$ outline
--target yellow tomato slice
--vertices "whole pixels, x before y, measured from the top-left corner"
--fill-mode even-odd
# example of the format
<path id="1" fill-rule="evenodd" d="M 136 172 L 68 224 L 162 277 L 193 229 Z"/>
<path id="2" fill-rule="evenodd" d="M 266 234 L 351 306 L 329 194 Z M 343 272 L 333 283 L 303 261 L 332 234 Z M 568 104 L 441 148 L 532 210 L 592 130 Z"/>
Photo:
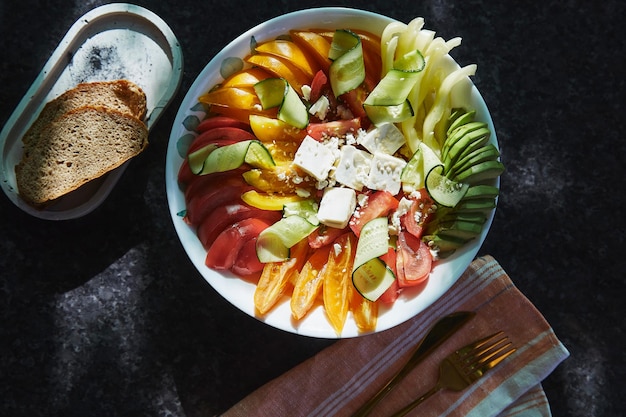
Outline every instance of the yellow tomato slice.
<path id="1" fill-rule="evenodd" d="M 257 52 L 264 53 L 284 58 L 301 70 L 307 75 L 312 78 L 319 68 L 313 67 L 301 49 L 293 42 L 286 40 L 273 40 L 260 44 L 255 48 Z"/>
<path id="2" fill-rule="evenodd" d="M 295 193 L 297 189 L 314 189 L 314 181 L 310 178 L 306 179 L 304 174 L 295 169 L 294 165 L 277 165 L 269 169 L 253 169 L 242 174 L 245 181 L 258 190 L 264 192 L 269 192 L 291 194 Z"/>
<path id="3" fill-rule="evenodd" d="M 297 320 L 302 319 L 310 310 L 321 291 L 325 269 L 329 259 L 329 253 L 331 246 L 329 245 L 318 249 L 308 258 L 297 277 L 295 282 L 290 304 L 293 317 Z"/>
<path id="4" fill-rule="evenodd" d="M 239 87 L 227 87 L 213 90 L 199 97 L 199 101 L 202 103 L 219 106 L 230 107 L 241 109 L 248 109 L 256 107 L 260 108 L 261 106 L 260 102 L 253 88 Z"/>
<path id="5" fill-rule="evenodd" d="M 248 56 L 245 60 L 249 63 L 263 68 L 272 73 L 278 77 L 283 78 L 289 83 L 300 96 L 302 95 L 302 86 L 310 83 L 312 77 L 309 77 L 296 67 L 284 59 L 270 55 L 258 53 L 254 55 Z"/>
<path id="6" fill-rule="evenodd" d="M 266 71 L 262 69 L 257 67 L 252 68 L 244 69 L 234 74 L 222 83 L 222 88 L 229 87 L 250 87 L 259 82 L 272 76 Z"/>
<path id="7" fill-rule="evenodd" d="M 319 67 L 327 74 L 330 66 L 331 62 L 328 56 L 330 48 L 330 42 L 319 34 L 309 31 L 304 31 L 292 30 L 290 33 L 292 40 L 307 54 L 317 61 Z"/>
<path id="8" fill-rule="evenodd" d="M 241 198 L 246 204 L 263 210 L 276 211 L 281 211 L 285 204 L 301 200 L 304 199 L 296 195 L 290 195 L 280 196 L 282 195 L 260 193 L 255 190 L 251 190 L 242 194 Z"/>
<path id="9" fill-rule="evenodd" d="M 222 106 L 216 105 L 211 105 L 210 110 L 211 113 L 230 117 L 245 123 L 249 123 L 249 119 L 251 115 L 263 115 L 267 117 L 276 117 L 277 109 L 262 110 L 260 107 L 252 107 L 248 109 L 242 109 L 231 107 Z"/>
<path id="10" fill-rule="evenodd" d="M 358 329 L 361 332 L 370 332 L 375 330 L 376 328 L 378 313 L 378 303 L 365 299 L 351 284 L 351 291 L 350 310 L 352 313 Z"/>
<path id="11" fill-rule="evenodd" d="M 350 232 L 338 237 L 331 246 L 330 254 L 328 263 L 324 272 L 323 293 L 324 308 L 327 316 L 336 333 L 340 335 L 343 329 L 349 308 L 349 300 L 351 288 L 351 275 L 356 249 L 356 237 Z"/>
<path id="12" fill-rule="evenodd" d="M 306 129 L 299 129 L 279 119 L 266 117 L 258 115 L 252 115 L 249 119 L 250 125 L 255 136 L 262 142 L 285 141 L 291 141 L 296 140 L 299 144 L 306 135 Z"/>
<path id="13" fill-rule="evenodd" d="M 282 262 L 274 262 L 265 264 L 254 293 L 254 304 L 259 313 L 263 315 L 270 311 L 271 309 L 285 292 L 287 285 L 293 282 L 294 276 L 299 272 L 307 257 L 309 248 L 307 239 L 304 239 L 291 248 L 291 256 L 289 260 Z"/>

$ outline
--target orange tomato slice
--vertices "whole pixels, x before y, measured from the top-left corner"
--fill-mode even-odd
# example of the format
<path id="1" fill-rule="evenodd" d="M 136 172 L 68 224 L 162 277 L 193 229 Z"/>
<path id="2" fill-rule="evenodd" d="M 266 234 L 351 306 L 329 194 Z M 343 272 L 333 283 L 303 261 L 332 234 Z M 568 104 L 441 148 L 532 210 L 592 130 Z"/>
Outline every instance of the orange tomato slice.
<path id="1" fill-rule="evenodd" d="M 378 313 L 378 303 L 366 299 L 351 285 L 352 289 L 350 303 L 350 310 L 356 323 L 358 330 L 363 333 L 374 331 L 376 328 Z"/>
<path id="2" fill-rule="evenodd" d="M 266 71 L 262 69 L 257 67 L 252 68 L 244 69 L 234 74 L 222 83 L 222 88 L 227 87 L 250 87 L 259 82 L 272 76 Z"/>
<path id="3" fill-rule="evenodd" d="M 270 311 L 284 293 L 288 285 L 293 282 L 294 275 L 298 274 L 307 257 L 308 251 L 308 241 L 304 239 L 291 248 L 291 258 L 283 262 L 274 262 L 265 264 L 254 293 L 254 303 L 256 308 L 261 315 L 265 314 Z"/>
<path id="4" fill-rule="evenodd" d="M 277 113 L 277 109 L 261 110 L 259 106 L 259 108 L 242 109 L 231 107 L 221 106 L 215 105 L 211 105 L 210 109 L 210 113 L 229 117 L 241 121 L 245 123 L 249 123 L 249 119 L 251 115 L 263 115 L 267 117 L 276 117 Z"/>
<path id="5" fill-rule="evenodd" d="M 326 266 L 329 259 L 330 245 L 317 249 L 306 261 L 295 282 L 290 304 L 293 317 L 297 320 L 302 319 L 310 310 L 321 291 Z"/>
<path id="6" fill-rule="evenodd" d="M 356 249 L 356 238 L 353 233 L 349 232 L 336 239 L 334 243 L 330 245 L 331 249 L 328 263 L 324 272 L 323 293 L 324 308 L 329 321 L 337 334 L 340 335 L 343 329 L 346 320 L 349 307 L 349 300 L 351 288 L 351 275 Z"/>
<path id="7" fill-rule="evenodd" d="M 302 86 L 310 83 L 312 77 L 309 77 L 299 69 L 288 61 L 284 59 L 270 55 L 258 53 L 254 55 L 248 56 L 245 60 L 252 65 L 256 65 L 265 69 L 278 77 L 283 78 L 290 84 L 299 95 L 302 95 Z"/>
<path id="8" fill-rule="evenodd" d="M 260 108 L 261 104 L 259 99 L 253 88 L 243 87 L 227 87 L 213 90 L 199 97 L 198 100 L 202 103 L 218 106 L 231 107 L 244 110 L 256 107 Z"/>
<path id="9" fill-rule="evenodd" d="M 316 63 L 311 63 L 301 49 L 294 42 L 286 40 L 273 40 L 260 44 L 255 48 L 257 52 L 272 55 L 286 59 L 302 71 L 308 76 L 312 78 L 318 69 Z"/>
<path id="10" fill-rule="evenodd" d="M 303 51 L 314 59 L 320 68 L 327 74 L 331 63 L 330 59 L 328 58 L 330 47 L 330 42 L 319 34 L 311 31 L 304 31 L 292 30 L 290 33 L 292 39 Z"/>

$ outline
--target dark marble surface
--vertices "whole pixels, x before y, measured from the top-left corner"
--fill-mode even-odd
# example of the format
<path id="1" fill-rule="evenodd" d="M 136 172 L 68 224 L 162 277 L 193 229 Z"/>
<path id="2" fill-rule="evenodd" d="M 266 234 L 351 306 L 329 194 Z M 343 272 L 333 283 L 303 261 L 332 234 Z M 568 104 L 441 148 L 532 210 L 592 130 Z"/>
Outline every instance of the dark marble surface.
<path id="1" fill-rule="evenodd" d="M 180 100 L 204 65 L 228 41 L 259 22 L 288 11 L 332 3 L 308 1 L 169 1 L 138 1 L 167 20 L 184 48 L 185 69 L 181 92 L 151 134 L 151 148 L 133 162 L 116 189 L 98 210 L 79 220 L 60 222 L 42 221 L 25 214 L 2 195 L 0 205 L 0 416 L 210 416 L 225 410 L 247 394 L 333 342 L 288 334 L 268 327 L 238 311 L 219 296 L 192 266 L 178 241 L 168 214 L 164 182 L 164 162 L 169 131 Z M 453 53 L 462 64 L 477 62 L 479 69 L 474 79 L 491 110 L 507 170 L 502 179 L 502 194 L 494 225 L 480 253 L 493 255 L 549 321 L 572 355 L 543 382 L 555 416 L 625 416 L 622 394 L 625 375 L 623 315 L 624 311 L 624 156 L 626 152 L 624 107 L 625 7 L 622 1 L 582 2 L 420 1 L 372 0 L 366 8 L 404 21 L 423 15 L 428 27 L 446 38 L 460 35 L 465 43 Z M 20 0 L 0 2 L 0 119 L 3 125 L 67 30 L 77 18 L 103 1 Z M 331 4 L 365 8 L 364 2 L 336 1 Z"/>

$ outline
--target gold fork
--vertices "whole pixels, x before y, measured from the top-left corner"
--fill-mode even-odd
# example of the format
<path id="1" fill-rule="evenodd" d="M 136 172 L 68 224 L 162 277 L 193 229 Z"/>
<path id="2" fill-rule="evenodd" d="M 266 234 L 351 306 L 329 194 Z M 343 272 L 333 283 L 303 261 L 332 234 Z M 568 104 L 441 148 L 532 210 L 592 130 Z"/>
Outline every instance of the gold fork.
<path id="1" fill-rule="evenodd" d="M 430 390 L 391 416 L 398 417 L 404 416 L 417 406 L 437 392 L 443 389 L 448 389 L 456 391 L 461 391 L 482 377 L 486 372 L 494 367 L 516 351 L 503 332 L 499 332 L 463 347 L 444 358 L 440 365 L 438 382 Z"/>

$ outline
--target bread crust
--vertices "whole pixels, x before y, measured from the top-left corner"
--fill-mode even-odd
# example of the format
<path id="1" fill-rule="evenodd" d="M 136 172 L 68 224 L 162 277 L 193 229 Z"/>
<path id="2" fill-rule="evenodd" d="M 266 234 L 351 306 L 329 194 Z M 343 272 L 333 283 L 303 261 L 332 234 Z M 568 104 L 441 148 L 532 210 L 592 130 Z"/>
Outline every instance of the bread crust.
<path id="1" fill-rule="evenodd" d="M 148 144 L 148 131 L 144 122 L 129 113 L 103 106 L 88 105 L 76 108 L 64 113 L 43 127 L 31 145 L 29 151 L 15 168 L 17 185 L 21 197 L 31 205 L 41 207 L 118 167 L 144 150 Z"/>
<path id="2" fill-rule="evenodd" d="M 43 128 L 64 114 L 77 108 L 85 106 L 101 106 L 127 113 L 141 120 L 145 118 L 147 107 L 146 96 L 142 89 L 132 82 L 123 80 L 103 81 L 81 83 L 46 104 L 40 114 L 22 138 L 25 153 L 28 154 L 29 149 L 38 138 Z"/>

